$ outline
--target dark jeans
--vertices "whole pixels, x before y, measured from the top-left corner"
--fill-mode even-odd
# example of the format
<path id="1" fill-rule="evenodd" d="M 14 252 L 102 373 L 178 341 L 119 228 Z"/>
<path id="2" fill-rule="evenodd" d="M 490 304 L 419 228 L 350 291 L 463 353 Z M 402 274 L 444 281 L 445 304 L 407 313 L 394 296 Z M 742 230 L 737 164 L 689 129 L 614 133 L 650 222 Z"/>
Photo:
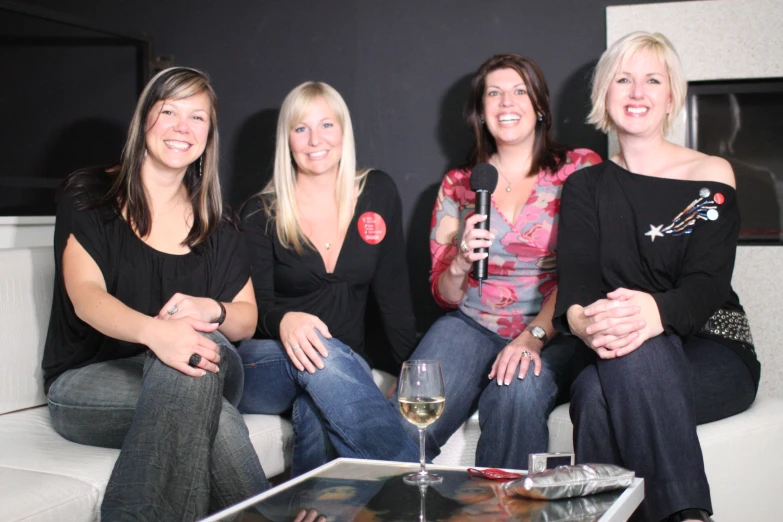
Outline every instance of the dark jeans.
<path id="1" fill-rule="evenodd" d="M 722 419 L 746 410 L 753 402 L 756 391 L 750 372 L 740 358 L 730 349 L 716 341 L 695 337 L 683 345 L 679 336 L 663 334 L 647 341 L 638 349 L 625 356 L 609 360 L 597 359 L 582 372 L 572 385 L 570 413 L 574 426 L 574 440 L 577 462 L 612 463 L 633 470 L 645 480 L 645 499 L 636 516 L 641 520 L 656 522 L 673 513 L 688 508 L 699 508 L 712 513 L 710 493 L 705 473 L 702 454 L 696 431 L 696 425 Z"/>
<path id="2" fill-rule="evenodd" d="M 400 461 L 418 461 L 418 446 L 407 437 L 402 425 L 406 423 L 399 414 L 397 406 L 391 407 L 374 382 L 366 361 L 338 339 L 321 338 L 329 353 L 323 360 L 325 367 L 312 373 L 296 370 L 280 341 L 251 339 L 241 343 L 239 349 L 244 365 L 245 385 L 239 409 L 245 413 L 279 414 L 293 408 L 294 450 L 291 476 L 296 476 L 327 462 L 336 455 L 344 457 Z"/>
<path id="3" fill-rule="evenodd" d="M 432 326 L 409 359 L 438 360 L 442 366 L 446 390 L 446 405 L 441 418 L 427 428 L 427 458 L 432 459 L 440 453 L 440 449 L 457 429 L 478 409 L 481 432 L 476 452 L 476 462 L 478 466 L 527 469 L 529 453 L 547 452 L 549 438 L 547 419 L 556 405 L 567 400 L 567 391 L 574 377 L 582 367 L 573 357 L 580 343 L 578 339 L 559 334 L 544 349 L 541 354 L 543 367 L 539 376 L 534 376 L 532 364 L 525 380 L 515 379 L 507 386 L 498 386 L 497 380 L 489 381 L 488 375 L 497 355 L 510 341 L 499 336 L 480 325 L 460 311 L 455 311 L 441 318 Z M 409 435 L 418 441 L 418 433 L 415 426 L 408 424 Z M 390 400 L 396 405 L 397 395 Z"/>
<path id="4" fill-rule="evenodd" d="M 242 367 L 239 357 L 230 342 L 217 332 L 205 334 L 221 347 L 220 371 L 197 378 L 188 376 L 160 362 L 151 351 L 129 358 L 93 364 L 66 372 L 56 379 L 49 390 L 49 409 L 55 429 L 66 439 L 82 444 L 121 449 L 106 490 L 101 508 L 101 520 L 173 520 L 192 521 L 239 502 L 268 488 L 268 484 L 250 440 L 244 420 L 235 407 L 242 392 Z"/>

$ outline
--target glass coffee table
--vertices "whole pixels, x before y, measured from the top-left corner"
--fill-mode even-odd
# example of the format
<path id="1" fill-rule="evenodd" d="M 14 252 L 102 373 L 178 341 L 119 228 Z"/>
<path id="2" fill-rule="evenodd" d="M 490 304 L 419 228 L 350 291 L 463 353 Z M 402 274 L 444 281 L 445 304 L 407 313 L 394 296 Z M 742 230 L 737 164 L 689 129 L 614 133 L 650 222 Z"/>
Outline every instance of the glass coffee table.
<path id="1" fill-rule="evenodd" d="M 502 520 L 539 522 L 574 521 L 620 522 L 628 519 L 643 499 L 643 481 L 637 478 L 629 488 L 582 498 L 550 501 L 536 501 L 506 495 L 500 482 L 470 476 L 464 468 L 431 465 L 428 469 L 436 470 L 444 479 L 441 484 L 422 488 L 403 483 L 403 475 L 418 470 L 418 464 L 340 458 L 207 518 L 204 522 L 226 520 L 246 522 L 334 522 L 448 521 L 457 522 Z"/>

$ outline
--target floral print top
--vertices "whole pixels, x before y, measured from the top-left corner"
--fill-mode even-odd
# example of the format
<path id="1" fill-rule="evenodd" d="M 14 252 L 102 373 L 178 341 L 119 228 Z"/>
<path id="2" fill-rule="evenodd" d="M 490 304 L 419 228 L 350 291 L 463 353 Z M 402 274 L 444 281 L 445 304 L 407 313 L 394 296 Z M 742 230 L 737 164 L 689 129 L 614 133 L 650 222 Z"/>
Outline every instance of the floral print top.
<path id="1" fill-rule="evenodd" d="M 597 154 L 587 149 L 575 149 L 567 153 L 567 159 L 557 172 L 541 171 L 530 195 L 515 222 L 511 222 L 497 210 L 493 197 L 490 212 L 490 229 L 496 238 L 489 250 L 488 265 L 488 278 L 483 282 L 482 296 L 478 296 L 478 282 L 470 276 L 467 292 L 458 304 L 443 299 L 438 290 L 438 282 L 441 274 L 447 269 L 458 252 L 458 239 L 462 237 L 465 219 L 474 213 L 475 193 L 470 190 L 470 170 L 456 169 L 445 174 L 432 215 L 430 242 L 432 261 L 431 290 L 436 301 L 441 307 L 448 309 L 458 308 L 482 326 L 506 339 L 515 339 L 539 313 L 545 301 L 557 287 L 556 272 L 556 244 L 561 192 L 565 180 L 576 170 L 602 162 Z M 445 232 L 453 230 L 455 221 L 459 222 L 457 233 Z"/>

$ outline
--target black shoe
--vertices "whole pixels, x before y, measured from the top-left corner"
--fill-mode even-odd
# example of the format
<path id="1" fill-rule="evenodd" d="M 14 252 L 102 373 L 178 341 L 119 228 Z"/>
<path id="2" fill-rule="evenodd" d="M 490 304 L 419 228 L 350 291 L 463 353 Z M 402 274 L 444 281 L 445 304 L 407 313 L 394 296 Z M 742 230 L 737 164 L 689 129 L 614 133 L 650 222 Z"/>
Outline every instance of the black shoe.
<path id="1" fill-rule="evenodd" d="M 703 522 L 714 522 L 713 520 L 706 511 L 699 509 L 686 509 L 673 514 L 666 518 L 664 522 L 681 522 L 689 520 L 697 520 Z"/>

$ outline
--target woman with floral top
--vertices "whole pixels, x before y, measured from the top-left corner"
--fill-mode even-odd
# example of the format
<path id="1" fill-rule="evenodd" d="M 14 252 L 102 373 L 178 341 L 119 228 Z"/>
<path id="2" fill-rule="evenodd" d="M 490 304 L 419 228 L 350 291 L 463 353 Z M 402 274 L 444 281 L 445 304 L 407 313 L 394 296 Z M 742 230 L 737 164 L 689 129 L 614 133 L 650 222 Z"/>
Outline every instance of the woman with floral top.
<path id="1" fill-rule="evenodd" d="M 476 465 L 526 469 L 529 453 L 546 452 L 548 443 L 547 417 L 554 408 L 561 391 L 567 391 L 571 379 L 581 367 L 572 362 L 576 344 L 573 338 L 556 335 L 551 321 L 557 292 L 556 270 L 556 244 L 560 195 L 565 178 L 578 169 L 601 162 L 596 154 L 586 149 L 568 150 L 552 141 L 549 93 L 541 70 L 529 59 L 516 54 L 495 55 L 482 65 L 473 77 L 466 114 L 467 122 L 476 139 L 466 167 L 446 173 L 435 205 L 431 227 L 431 287 L 434 298 L 443 308 L 455 310 L 434 323 L 411 358 L 440 360 L 446 382 L 446 405 L 443 415 L 428 431 L 428 458 L 436 457 L 443 443 L 479 408 L 481 431 L 476 457 Z M 492 197 L 489 232 L 474 227 L 487 217 L 474 213 L 475 193 L 470 190 L 471 168 L 486 161 L 498 169 L 499 181 Z M 473 262 L 488 256 L 488 277 L 479 296 L 477 282 L 469 275 Z M 474 252 L 481 247 L 489 247 L 489 254 Z"/>

